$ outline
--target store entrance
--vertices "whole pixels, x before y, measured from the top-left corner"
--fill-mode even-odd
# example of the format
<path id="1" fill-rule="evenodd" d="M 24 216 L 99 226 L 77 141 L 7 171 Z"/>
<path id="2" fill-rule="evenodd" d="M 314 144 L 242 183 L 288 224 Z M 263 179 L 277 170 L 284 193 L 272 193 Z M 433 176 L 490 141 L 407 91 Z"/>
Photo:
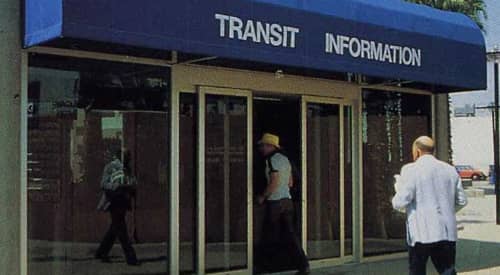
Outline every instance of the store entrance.
<path id="1" fill-rule="evenodd" d="M 295 222 L 297 235 L 299 235 L 312 267 L 319 266 L 325 261 L 334 264 L 347 262 L 352 259 L 353 215 L 352 207 L 353 203 L 352 182 L 353 144 L 352 107 L 350 102 L 329 98 L 303 96 L 299 97 L 265 96 L 255 95 L 253 99 L 253 132 L 254 144 L 257 144 L 263 133 L 268 132 L 279 136 L 283 151 L 293 165 L 295 187 L 291 189 L 295 207 Z M 255 203 L 253 208 L 254 260 L 255 267 L 259 270 L 259 245 L 262 238 L 266 208 Z M 253 189 L 254 195 L 261 194 L 266 187 L 265 162 L 260 156 L 256 146 L 254 146 L 254 160 Z M 271 259 L 272 271 L 264 264 L 265 272 L 274 272 L 295 269 L 295 264 L 286 253 L 276 253 L 276 258 Z"/>
<path id="2" fill-rule="evenodd" d="M 266 187 L 265 168 L 265 162 L 259 153 L 257 144 L 263 133 L 271 133 L 280 136 L 280 144 L 284 153 L 290 160 L 294 171 L 295 187 L 291 189 L 296 211 L 296 224 L 298 235 L 300 226 L 300 202 L 301 198 L 300 189 L 301 184 L 300 180 L 301 162 L 301 110 L 300 97 L 285 97 L 270 95 L 262 95 L 256 94 L 253 98 L 253 130 L 254 152 L 253 192 L 255 196 L 262 193 Z M 254 253 L 259 253 L 259 246 L 262 235 L 263 223 L 265 211 L 265 207 L 259 205 L 254 203 L 253 211 L 254 215 L 253 219 Z M 293 269 L 293 263 L 289 262 L 290 258 L 273 260 L 273 271 L 279 271 Z M 254 256 L 254 260 L 259 258 Z"/>

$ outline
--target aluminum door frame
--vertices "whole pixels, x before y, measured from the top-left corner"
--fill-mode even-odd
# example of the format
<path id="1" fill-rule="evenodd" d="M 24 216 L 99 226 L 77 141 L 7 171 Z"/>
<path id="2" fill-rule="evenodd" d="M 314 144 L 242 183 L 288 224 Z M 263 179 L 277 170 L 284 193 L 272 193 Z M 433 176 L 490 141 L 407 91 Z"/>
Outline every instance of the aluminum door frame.
<path id="1" fill-rule="evenodd" d="M 340 193 L 339 203 L 340 207 L 340 257 L 321 259 L 311 261 L 311 267 L 316 268 L 333 266 L 353 262 L 359 252 L 357 239 L 359 234 L 357 234 L 359 221 L 356 220 L 356 211 L 358 211 L 358 206 L 355 186 L 357 185 L 357 167 L 359 166 L 354 164 L 358 161 L 356 151 L 357 146 L 355 144 L 357 141 L 355 133 L 356 115 L 355 101 L 336 98 L 312 96 L 301 96 L 301 129 L 302 151 L 301 159 L 302 163 L 302 180 L 301 217 L 301 237 L 303 250 L 307 253 L 307 223 L 308 219 L 307 210 L 307 185 L 308 181 L 307 172 L 307 110 L 308 104 L 319 104 L 334 105 L 339 107 L 339 147 Z M 352 121 L 351 134 L 352 146 L 351 150 L 353 162 L 352 173 L 352 227 L 353 231 L 352 234 L 353 238 L 352 243 L 352 255 L 345 256 L 345 201 L 344 188 L 345 184 L 344 177 L 344 159 L 345 143 L 344 139 L 345 135 L 344 130 L 344 107 L 350 107 L 352 111 Z"/>
<path id="2" fill-rule="evenodd" d="M 197 176 L 198 180 L 197 199 L 197 264 L 195 268 L 197 274 L 206 274 L 205 265 L 206 261 L 205 256 L 206 249 L 205 244 L 205 228 L 206 230 L 205 207 L 206 196 L 205 189 L 205 160 L 206 144 L 205 140 L 206 134 L 206 95 L 216 95 L 240 97 L 245 98 L 247 102 L 247 214 L 247 268 L 245 269 L 211 273 L 209 274 L 252 274 L 253 270 L 253 189 L 252 185 L 253 177 L 253 107 L 252 92 L 249 90 L 203 86 L 197 86 L 198 98 L 197 120 L 198 130 L 198 142 L 197 155 L 198 159 Z"/>

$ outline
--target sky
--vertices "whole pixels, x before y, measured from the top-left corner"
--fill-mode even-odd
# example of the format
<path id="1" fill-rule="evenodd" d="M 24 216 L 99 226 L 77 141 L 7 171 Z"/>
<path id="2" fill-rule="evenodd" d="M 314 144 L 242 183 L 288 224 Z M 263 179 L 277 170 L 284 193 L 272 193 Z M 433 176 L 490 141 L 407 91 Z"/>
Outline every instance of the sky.
<path id="1" fill-rule="evenodd" d="M 500 1 L 496 0 L 484 0 L 487 5 L 488 13 L 488 19 L 485 21 L 486 23 L 485 29 L 486 33 L 486 41 L 488 50 L 491 51 L 496 44 L 500 47 Z"/>
<path id="2" fill-rule="evenodd" d="M 500 48 L 500 0 L 485 0 L 487 7 L 488 18 L 485 21 L 485 36 L 487 51 L 493 51 L 496 44 Z M 493 65 L 489 63 L 488 72 L 488 90 L 486 91 L 474 92 L 458 93 L 451 96 L 452 100 L 454 106 L 463 106 L 467 104 L 474 104 L 477 106 L 489 105 L 493 100 Z"/>

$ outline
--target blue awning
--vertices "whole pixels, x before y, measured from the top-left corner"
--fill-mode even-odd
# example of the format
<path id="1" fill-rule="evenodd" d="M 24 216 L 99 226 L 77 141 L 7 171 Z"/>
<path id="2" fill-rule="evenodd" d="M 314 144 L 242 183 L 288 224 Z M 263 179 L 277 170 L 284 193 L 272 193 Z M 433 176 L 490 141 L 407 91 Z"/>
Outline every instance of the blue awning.
<path id="1" fill-rule="evenodd" d="M 26 0 L 24 47 L 39 45 L 59 39 L 77 39 L 161 50 L 174 50 L 182 52 L 327 71 L 356 73 L 379 78 L 409 81 L 440 87 L 442 92 L 462 90 L 476 90 L 486 88 L 486 62 L 484 37 L 476 24 L 464 15 L 436 10 L 425 6 L 411 4 L 397 0 L 225 0 L 162 0 Z"/>

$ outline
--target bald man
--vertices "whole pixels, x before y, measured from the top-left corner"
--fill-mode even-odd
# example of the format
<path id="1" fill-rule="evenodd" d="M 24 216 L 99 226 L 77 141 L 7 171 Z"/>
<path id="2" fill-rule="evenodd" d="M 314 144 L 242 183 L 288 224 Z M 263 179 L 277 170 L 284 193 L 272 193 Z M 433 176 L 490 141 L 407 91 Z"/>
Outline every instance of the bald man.
<path id="1" fill-rule="evenodd" d="M 456 212 L 467 204 L 467 199 L 464 192 L 460 178 L 454 167 L 444 162 L 438 160 L 433 156 L 434 148 L 434 141 L 429 137 L 423 136 L 415 140 L 412 150 L 414 162 L 406 165 L 402 168 L 396 195 L 391 202 L 395 210 L 406 210 L 407 216 L 407 242 L 409 246 L 409 275 L 425 275 L 427 262 L 429 257 L 439 274 L 456 274 L 455 267 L 455 261 L 457 234 Z"/>

